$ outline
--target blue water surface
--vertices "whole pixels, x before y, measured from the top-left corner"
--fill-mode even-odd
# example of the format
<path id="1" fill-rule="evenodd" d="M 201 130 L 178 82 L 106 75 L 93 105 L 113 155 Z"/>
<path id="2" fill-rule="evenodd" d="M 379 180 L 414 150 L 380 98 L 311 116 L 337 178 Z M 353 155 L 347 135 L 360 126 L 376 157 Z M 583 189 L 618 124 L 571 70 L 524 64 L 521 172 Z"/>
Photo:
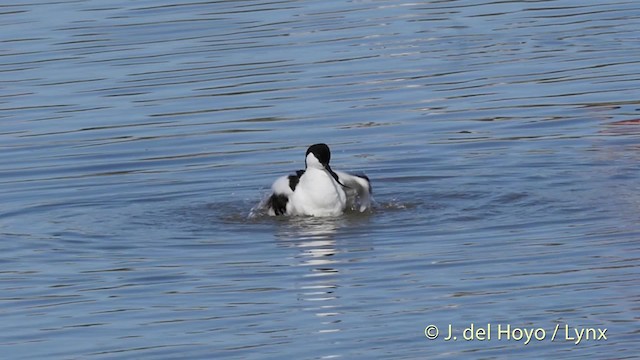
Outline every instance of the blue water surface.
<path id="1" fill-rule="evenodd" d="M 162 1 L 48 0 L 0 4 L 0 352 L 8 359 L 285 359 L 553 358 L 560 359 L 635 358 L 638 353 L 640 162 L 640 27 L 640 3 L 629 1 L 422 1 Z M 333 169 L 364 172 L 371 178 L 376 202 L 371 212 L 334 218 L 271 218 L 258 207 L 275 178 L 303 167 L 306 147 L 322 141 L 331 145 Z M 429 324 L 440 330 L 434 340 L 424 334 Z M 590 335 L 578 341 L 575 330 Z M 538 335 L 528 341 L 524 331 Z"/>

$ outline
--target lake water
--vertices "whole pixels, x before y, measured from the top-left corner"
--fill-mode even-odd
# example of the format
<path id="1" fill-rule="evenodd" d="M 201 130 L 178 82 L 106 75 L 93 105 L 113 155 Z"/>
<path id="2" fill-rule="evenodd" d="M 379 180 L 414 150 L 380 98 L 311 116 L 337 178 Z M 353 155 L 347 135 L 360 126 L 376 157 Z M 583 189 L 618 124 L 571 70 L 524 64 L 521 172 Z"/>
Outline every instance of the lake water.
<path id="1" fill-rule="evenodd" d="M 554 358 L 558 359 L 633 358 L 639 353 L 640 251 L 640 3 L 636 1 L 318 1 L 182 1 L 30 0 L 0 5 L 0 352 L 8 359 L 323 359 Z M 331 145 L 333 169 L 364 172 L 371 178 L 376 202 L 372 212 L 334 218 L 270 218 L 256 208 L 275 178 L 303 167 L 306 147 L 319 141 Z M 588 329 L 580 342 L 573 330 Z M 457 340 L 446 341 L 449 324 Z M 536 336 L 526 342 L 525 329 Z"/>

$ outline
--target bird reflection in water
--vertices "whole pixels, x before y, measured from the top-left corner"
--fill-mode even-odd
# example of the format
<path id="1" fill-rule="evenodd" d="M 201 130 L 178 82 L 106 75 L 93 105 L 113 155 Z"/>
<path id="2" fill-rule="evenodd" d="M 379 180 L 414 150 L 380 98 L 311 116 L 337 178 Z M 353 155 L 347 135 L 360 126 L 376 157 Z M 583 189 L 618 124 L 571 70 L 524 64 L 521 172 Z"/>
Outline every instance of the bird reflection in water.
<path id="1" fill-rule="evenodd" d="M 340 314 L 339 278 L 340 272 L 337 267 L 341 261 L 335 257 L 339 253 L 334 236 L 337 230 L 347 223 L 343 218 L 332 218 L 294 217 L 286 220 L 286 225 L 281 227 L 277 235 L 280 246 L 299 249 L 295 257 L 298 261 L 297 265 L 308 268 L 303 274 L 297 286 L 299 290 L 298 300 L 304 303 L 303 309 L 314 313 L 316 317 L 321 318 L 321 326 L 317 333 L 340 332 Z"/>

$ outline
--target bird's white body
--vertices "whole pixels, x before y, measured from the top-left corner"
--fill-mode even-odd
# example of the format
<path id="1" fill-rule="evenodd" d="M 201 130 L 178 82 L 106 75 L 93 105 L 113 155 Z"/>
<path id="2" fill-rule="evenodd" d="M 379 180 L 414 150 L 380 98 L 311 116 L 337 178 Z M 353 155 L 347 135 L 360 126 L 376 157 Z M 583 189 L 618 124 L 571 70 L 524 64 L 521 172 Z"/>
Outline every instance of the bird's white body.
<path id="1" fill-rule="evenodd" d="M 300 215 L 323 216 L 339 216 L 348 208 L 352 208 L 362 212 L 370 208 L 371 202 L 371 188 L 369 180 L 364 176 L 352 175 L 344 172 L 331 170 L 328 164 L 330 155 L 328 147 L 323 144 L 317 144 L 308 149 L 306 159 L 306 169 L 299 171 L 294 175 L 282 176 L 275 181 L 272 186 L 273 193 L 267 203 L 269 215 Z M 319 150 L 313 147 L 323 145 Z"/>
<path id="2" fill-rule="evenodd" d="M 288 193 L 288 201 L 285 214 L 292 215 L 331 216 L 337 216 L 342 214 L 346 207 L 347 201 L 346 194 L 341 185 L 336 182 L 333 178 L 326 170 L 314 169 L 307 169 L 304 174 L 300 176 L 299 181 L 294 191 L 289 188 L 289 176 L 284 176 L 276 180 L 272 188 L 275 193 Z"/>

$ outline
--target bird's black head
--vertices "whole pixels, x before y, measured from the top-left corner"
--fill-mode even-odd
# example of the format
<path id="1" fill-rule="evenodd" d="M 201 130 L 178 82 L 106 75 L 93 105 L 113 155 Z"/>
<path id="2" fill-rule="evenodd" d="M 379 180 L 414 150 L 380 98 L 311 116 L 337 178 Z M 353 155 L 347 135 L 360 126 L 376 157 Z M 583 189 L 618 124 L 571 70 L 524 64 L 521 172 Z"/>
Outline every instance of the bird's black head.
<path id="1" fill-rule="evenodd" d="M 325 169 L 335 180 L 337 183 L 346 188 L 346 186 L 340 181 L 339 177 L 331 168 L 329 164 L 330 158 L 331 157 L 329 147 L 323 143 L 318 143 L 310 146 L 307 151 L 305 157 L 305 166 L 307 167 L 312 166 L 316 168 L 320 167 Z M 309 157 L 309 154 L 313 154 L 312 158 Z M 312 162 L 308 163 L 310 159 Z M 317 163 L 315 162 L 317 159 Z"/>
<path id="2" fill-rule="evenodd" d="M 305 157 L 312 153 L 325 168 L 329 164 L 331 155 L 329 147 L 325 143 L 315 144 L 310 146 L 306 152 Z"/>

